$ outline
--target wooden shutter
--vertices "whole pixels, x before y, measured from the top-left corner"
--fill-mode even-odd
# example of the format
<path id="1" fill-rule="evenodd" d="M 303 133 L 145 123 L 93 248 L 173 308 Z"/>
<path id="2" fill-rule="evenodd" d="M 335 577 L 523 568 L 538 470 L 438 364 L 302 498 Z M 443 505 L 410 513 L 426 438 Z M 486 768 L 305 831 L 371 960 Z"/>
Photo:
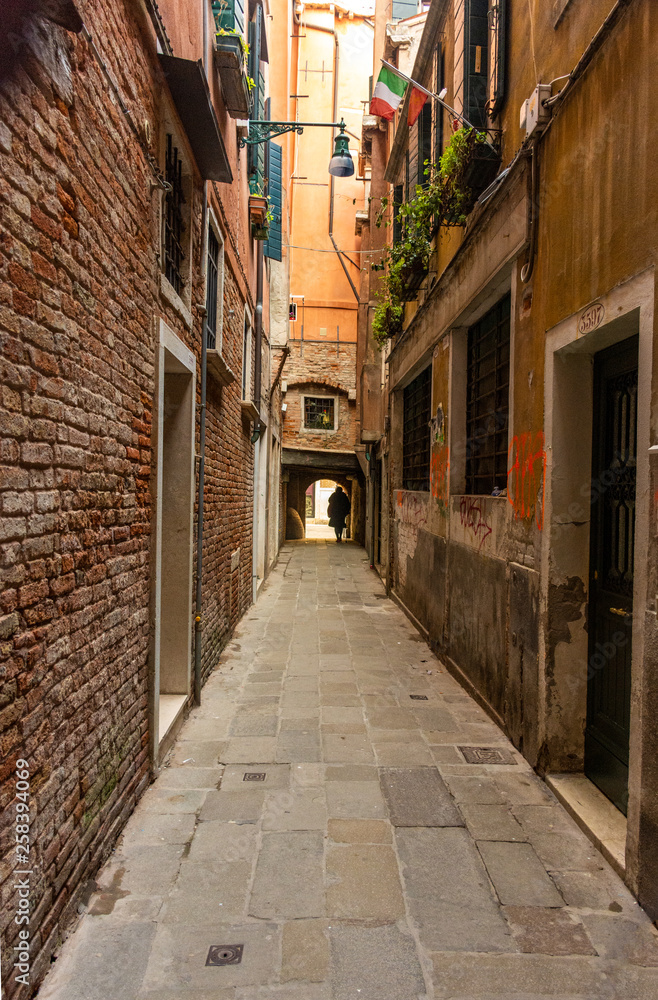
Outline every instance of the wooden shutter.
<path id="1" fill-rule="evenodd" d="M 282 261 L 282 210 L 283 206 L 282 189 L 282 148 L 270 140 L 268 144 L 268 182 L 267 193 L 270 199 L 269 208 L 274 218 L 269 227 L 268 239 L 264 246 L 264 255 L 273 260 Z"/>

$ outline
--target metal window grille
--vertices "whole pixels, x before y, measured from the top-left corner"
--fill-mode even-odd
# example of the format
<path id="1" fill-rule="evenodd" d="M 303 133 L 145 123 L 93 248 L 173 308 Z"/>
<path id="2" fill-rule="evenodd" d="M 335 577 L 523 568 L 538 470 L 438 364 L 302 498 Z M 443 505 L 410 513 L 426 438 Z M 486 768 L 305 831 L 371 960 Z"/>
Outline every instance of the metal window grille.
<path id="1" fill-rule="evenodd" d="M 252 384 L 251 377 L 251 326 L 247 315 L 245 315 L 243 337 L 243 352 L 242 375 L 242 398 L 246 400 L 251 398 L 251 388 Z"/>
<path id="2" fill-rule="evenodd" d="M 431 402 L 431 364 L 404 389 L 403 398 L 403 488 L 407 490 L 429 491 L 430 453 L 430 433 L 429 429 Z"/>
<path id="3" fill-rule="evenodd" d="M 214 232 L 210 226 L 208 233 L 207 278 L 206 317 L 207 341 L 207 348 L 212 349 L 216 348 L 217 328 L 218 282 L 220 245 Z"/>
<path id="4" fill-rule="evenodd" d="M 437 165 L 443 152 L 443 118 L 444 114 L 442 106 L 437 102 L 430 102 L 433 104 L 434 118 L 434 161 Z M 443 50 L 439 43 L 435 53 L 435 89 L 436 93 L 440 93 L 445 84 L 445 58 Z"/>
<path id="5" fill-rule="evenodd" d="M 467 442 L 466 493 L 481 495 L 491 493 L 495 487 L 505 488 L 507 476 L 509 402 L 510 318 L 511 296 L 507 295 L 468 331 L 467 380 Z"/>
<path id="6" fill-rule="evenodd" d="M 304 424 L 305 428 L 327 430 L 333 430 L 335 425 L 335 399 L 326 397 L 305 397 L 304 402 Z"/>
<path id="7" fill-rule="evenodd" d="M 166 194 L 165 201 L 165 276 L 178 294 L 182 291 L 184 284 L 182 269 L 185 256 L 182 246 L 184 228 L 183 215 L 183 206 L 185 202 L 182 180 L 182 162 L 178 149 L 174 144 L 172 134 L 167 134 L 165 177 L 171 188 Z"/>
<path id="8" fill-rule="evenodd" d="M 428 172 L 431 166 L 432 150 L 432 100 L 428 99 L 422 109 L 417 123 L 418 133 L 418 184 L 424 187 L 428 186 L 429 182 L 429 176 Z"/>

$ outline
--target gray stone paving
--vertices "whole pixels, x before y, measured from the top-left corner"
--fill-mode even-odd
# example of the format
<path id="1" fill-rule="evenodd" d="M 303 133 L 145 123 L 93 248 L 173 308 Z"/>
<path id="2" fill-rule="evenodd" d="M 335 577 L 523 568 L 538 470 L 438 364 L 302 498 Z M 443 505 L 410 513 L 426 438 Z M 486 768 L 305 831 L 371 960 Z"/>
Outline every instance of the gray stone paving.
<path id="1" fill-rule="evenodd" d="M 143 797 L 111 859 L 98 877 L 98 890 L 39 993 L 40 1000 L 466 1000 L 655 1000 L 658 996 L 658 945 L 654 928 L 619 879 L 513 747 L 436 660 L 397 606 L 388 601 L 361 548 L 320 541 L 287 544 L 277 567 L 223 655 L 159 777 Z M 481 745 L 504 750 L 511 764 L 467 764 L 457 747 Z M 244 945 L 240 964 L 206 966 L 211 945 Z M 264 782 L 243 781 L 245 772 L 265 772 Z"/>

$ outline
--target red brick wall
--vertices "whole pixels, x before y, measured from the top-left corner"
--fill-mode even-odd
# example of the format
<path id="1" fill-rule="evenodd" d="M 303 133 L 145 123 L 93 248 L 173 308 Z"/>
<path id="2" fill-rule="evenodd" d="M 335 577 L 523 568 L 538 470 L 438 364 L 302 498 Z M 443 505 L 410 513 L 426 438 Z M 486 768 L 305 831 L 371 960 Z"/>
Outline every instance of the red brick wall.
<path id="1" fill-rule="evenodd" d="M 350 451 L 356 439 L 356 402 L 349 399 L 349 392 L 355 390 L 356 364 L 356 344 L 314 344 L 290 341 L 291 352 L 283 369 L 283 378 L 287 384 L 287 391 L 283 399 L 287 407 L 283 422 L 283 447 Z M 337 427 L 335 431 L 313 431 L 303 428 L 302 396 L 317 395 L 335 395 L 338 407 Z"/>
<path id="2" fill-rule="evenodd" d="M 3 940 L 3 970 L 11 968 L 10 951 L 17 935 L 12 830 L 15 761 L 25 757 L 31 767 L 31 831 L 32 983 L 39 981 L 57 942 L 75 914 L 86 884 L 106 857 L 149 777 L 148 684 L 152 461 L 151 434 L 156 336 L 160 316 L 200 356 L 200 305 L 201 188 L 197 177 L 193 200 L 193 327 L 191 331 L 160 295 L 159 191 L 151 186 L 153 174 L 85 41 L 51 26 L 39 29 L 41 41 L 23 52 L 21 69 L 0 85 L 0 456 L 0 563 L 4 575 L 0 604 L 0 810 L 4 818 L 0 841 L 0 928 Z M 240 383 L 221 389 L 208 380 L 203 665 L 206 675 L 251 598 L 252 447 L 240 411 Z M 164 91 L 146 25 L 138 23 L 135 3 L 77 3 L 82 15 L 138 123 L 148 118 L 154 131 L 152 149 L 157 152 Z M 226 267 L 224 349 L 231 367 L 240 375 L 244 300 L 253 298 L 235 253 Z M 29 994 L 4 974 L 6 996 Z M 230 554 L 240 547 L 241 565 L 231 581 Z M 244 233 L 246 224 L 231 216 L 226 225 Z"/>

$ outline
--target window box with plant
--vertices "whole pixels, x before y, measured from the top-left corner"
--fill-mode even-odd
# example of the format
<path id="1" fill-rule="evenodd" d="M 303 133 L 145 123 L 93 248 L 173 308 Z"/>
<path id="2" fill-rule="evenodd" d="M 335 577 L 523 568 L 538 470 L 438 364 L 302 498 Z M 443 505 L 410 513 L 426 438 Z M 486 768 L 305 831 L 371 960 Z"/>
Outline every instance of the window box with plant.
<path id="1" fill-rule="evenodd" d="M 222 92 L 227 111 L 232 118 L 243 119 L 248 118 L 251 112 L 251 83 L 246 71 L 245 60 L 249 48 L 239 33 L 222 31 L 215 34 L 215 63 L 220 79 Z"/>
<path id="2" fill-rule="evenodd" d="M 267 240 L 269 232 L 270 225 L 274 218 L 273 214 L 270 209 L 269 198 L 263 194 L 257 182 L 254 180 L 250 182 L 249 213 L 253 238 L 259 240 Z"/>
<path id="3" fill-rule="evenodd" d="M 381 345 L 402 330 L 404 302 L 413 299 L 428 272 L 433 239 L 442 227 L 463 226 L 481 194 L 496 176 L 501 162 L 500 152 L 490 144 L 487 134 L 468 127 L 463 127 L 454 132 L 438 163 L 427 167 L 428 184 L 416 186 L 414 198 L 394 208 L 399 236 L 385 251 L 382 262 L 371 267 L 385 272 L 372 326 L 374 338 Z M 383 198 L 377 225 L 382 225 L 390 201 Z"/>
<path id="4" fill-rule="evenodd" d="M 215 23 L 215 48 L 214 57 L 227 110 L 231 117 L 242 119 L 248 118 L 251 112 L 251 87 L 245 64 L 249 53 L 249 47 L 244 38 L 244 11 L 240 0 L 213 0 L 212 6 Z"/>

